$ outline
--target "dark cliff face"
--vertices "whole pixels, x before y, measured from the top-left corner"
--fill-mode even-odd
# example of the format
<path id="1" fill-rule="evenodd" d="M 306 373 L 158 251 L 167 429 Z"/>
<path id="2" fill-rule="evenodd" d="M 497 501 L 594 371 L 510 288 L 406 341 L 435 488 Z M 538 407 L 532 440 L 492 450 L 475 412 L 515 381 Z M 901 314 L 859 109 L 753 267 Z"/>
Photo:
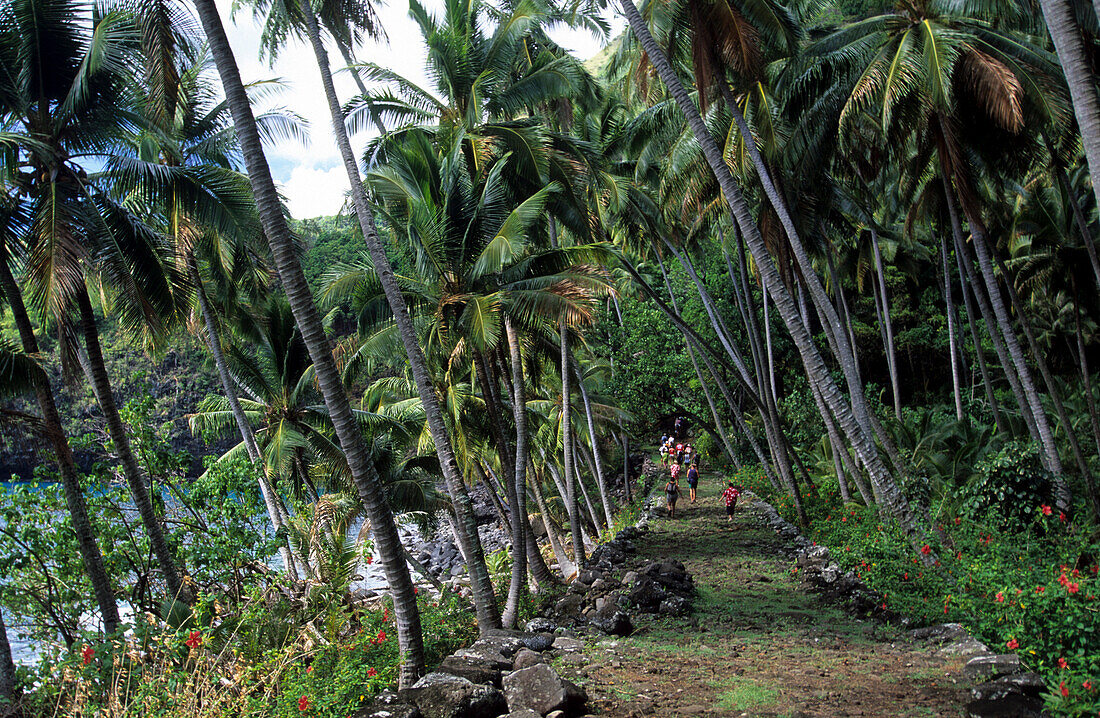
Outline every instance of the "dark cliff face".
<path id="1" fill-rule="evenodd" d="M 208 394 L 221 394 L 214 369 L 197 339 L 185 333 L 172 342 L 173 349 L 162 355 L 151 356 L 115 332 L 105 331 L 104 336 L 105 360 L 120 408 L 131 401 L 148 397 L 152 400 L 149 422 L 166 431 L 170 449 L 190 455 L 192 461 L 187 476 L 198 476 L 202 471 L 203 456 L 222 454 L 238 442 L 232 438 L 209 443 L 191 433 L 186 418 Z M 96 462 L 109 459 L 101 447 L 106 437 L 98 407 L 87 384 L 79 373 L 71 383 L 64 382 L 55 356 L 46 351 L 46 363 L 65 430 L 71 441 L 78 467 L 89 472 Z M 0 480 L 32 480 L 36 466 L 53 464 L 53 453 L 48 441 L 31 430 L 26 422 L 0 420 Z M 39 414 L 33 395 L 27 395 L 0 402 L 0 410 L 34 416 Z"/>

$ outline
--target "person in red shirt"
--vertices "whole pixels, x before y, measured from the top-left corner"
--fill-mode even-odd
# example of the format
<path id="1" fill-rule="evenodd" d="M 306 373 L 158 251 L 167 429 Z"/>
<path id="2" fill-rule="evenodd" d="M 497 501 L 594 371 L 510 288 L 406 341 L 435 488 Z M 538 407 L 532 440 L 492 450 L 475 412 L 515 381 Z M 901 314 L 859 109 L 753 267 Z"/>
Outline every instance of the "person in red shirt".
<path id="1" fill-rule="evenodd" d="M 722 496 L 726 509 L 728 522 L 732 522 L 736 506 L 737 501 L 740 495 L 740 491 L 735 485 L 733 481 L 730 481 L 727 489 L 723 492 Z"/>

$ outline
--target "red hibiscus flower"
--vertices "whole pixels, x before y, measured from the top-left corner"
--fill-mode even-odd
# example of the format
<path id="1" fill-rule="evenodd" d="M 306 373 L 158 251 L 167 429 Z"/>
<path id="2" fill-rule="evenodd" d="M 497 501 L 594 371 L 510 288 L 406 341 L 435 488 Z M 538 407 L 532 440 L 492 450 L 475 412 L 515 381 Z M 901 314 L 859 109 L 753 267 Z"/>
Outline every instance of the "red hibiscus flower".
<path id="1" fill-rule="evenodd" d="M 1014 650 L 1019 647 L 1018 641 L 1014 638 L 1011 638 L 1006 644 L 1009 649 Z"/>
<path id="2" fill-rule="evenodd" d="M 1065 586 L 1067 592 L 1071 594 L 1075 594 L 1079 592 L 1079 583 L 1075 582 L 1068 582 Z"/>
<path id="3" fill-rule="evenodd" d="M 385 642 L 386 638 L 386 634 L 384 630 L 380 630 L 377 635 L 375 642 L 379 644 Z"/>
<path id="4" fill-rule="evenodd" d="M 1086 690 L 1090 690 L 1092 689 L 1092 685 L 1091 681 L 1087 680 L 1085 681 L 1084 681 L 1082 685 Z"/>
<path id="5" fill-rule="evenodd" d="M 1057 662 L 1060 669 L 1065 669 L 1068 667 L 1068 663 L 1064 657 L 1060 657 Z"/>
<path id="6" fill-rule="evenodd" d="M 1069 691 L 1064 681 L 1060 683 L 1060 692 L 1063 697 L 1068 697 Z"/>
<path id="7" fill-rule="evenodd" d="M 368 555 L 365 560 L 366 565 L 371 565 L 373 562 L 373 557 L 372 555 Z"/>
<path id="8" fill-rule="evenodd" d="M 1044 516 L 1049 516 L 1052 514 L 1052 510 L 1051 506 L 1047 505 L 1041 505 L 1041 511 Z"/>
<path id="9" fill-rule="evenodd" d="M 1036 593 L 1039 594 L 1045 592 L 1045 587 L 1043 586 L 1038 586 L 1036 589 Z"/>
<path id="10" fill-rule="evenodd" d="M 88 665 L 95 657 L 95 649 L 89 646 L 85 646 L 82 648 L 81 655 L 84 666 Z"/>
<path id="11" fill-rule="evenodd" d="M 368 677 L 372 677 L 377 676 L 377 672 L 375 668 L 371 667 L 369 667 L 367 671 L 367 675 Z"/>
<path id="12" fill-rule="evenodd" d="M 302 695 L 298 701 L 298 707 L 301 712 L 304 712 L 310 709 L 311 705 L 309 698 L 306 695 Z"/>
<path id="13" fill-rule="evenodd" d="M 1005 599 L 1004 598 L 1003 592 L 997 592 L 996 596 L 995 597 L 995 601 L 999 603 L 1003 603 Z"/>
<path id="14" fill-rule="evenodd" d="M 924 555 L 930 555 L 932 551 L 931 547 L 927 544 L 924 544 L 921 549 L 921 553 Z"/>
<path id="15" fill-rule="evenodd" d="M 201 632 L 197 630 L 190 631 L 189 635 L 185 642 L 185 645 L 192 649 L 197 648 L 202 645 L 202 639 Z"/>

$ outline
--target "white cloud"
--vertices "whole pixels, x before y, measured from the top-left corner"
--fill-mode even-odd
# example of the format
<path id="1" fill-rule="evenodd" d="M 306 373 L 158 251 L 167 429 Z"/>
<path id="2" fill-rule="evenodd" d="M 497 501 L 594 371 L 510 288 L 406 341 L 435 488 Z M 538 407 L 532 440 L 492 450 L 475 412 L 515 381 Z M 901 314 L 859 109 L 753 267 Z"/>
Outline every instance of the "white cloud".
<path id="1" fill-rule="evenodd" d="M 276 182 L 280 183 L 294 217 L 303 218 L 333 214 L 339 210 L 350 185 L 338 155 L 331 129 L 331 119 L 312 49 L 304 42 L 292 41 L 285 46 L 272 66 L 259 59 L 259 28 L 246 5 L 233 19 L 230 12 L 234 0 L 216 0 L 244 82 L 275 78 L 282 78 L 288 86 L 276 102 L 296 112 L 309 122 L 311 142 L 305 147 L 290 142 L 266 149 Z M 356 50 L 356 59 L 386 66 L 429 90 L 434 88 L 425 73 L 426 51 L 416 24 L 408 15 L 408 2 L 396 0 L 391 4 L 380 6 L 379 15 L 389 43 L 370 42 Z M 555 40 L 585 60 L 597 53 L 602 45 L 589 34 L 556 28 L 551 34 Z M 358 88 L 347 72 L 337 72 L 335 79 L 337 93 L 343 103 L 355 94 Z M 352 137 L 353 148 L 360 154 L 373 132 Z M 345 65 L 338 53 L 330 51 L 330 61 L 334 72 Z M 442 0 L 427 0 L 425 4 L 431 12 L 442 12 Z M 620 31 L 624 23 L 613 18 L 614 33 Z"/>
<path id="2" fill-rule="evenodd" d="M 288 178 L 281 182 L 281 190 L 286 198 L 290 212 L 295 218 L 307 218 L 337 214 L 344 206 L 349 187 L 348 177 L 343 165 L 338 163 L 326 169 L 311 165 L 298 165 L 291 170 Z"/>

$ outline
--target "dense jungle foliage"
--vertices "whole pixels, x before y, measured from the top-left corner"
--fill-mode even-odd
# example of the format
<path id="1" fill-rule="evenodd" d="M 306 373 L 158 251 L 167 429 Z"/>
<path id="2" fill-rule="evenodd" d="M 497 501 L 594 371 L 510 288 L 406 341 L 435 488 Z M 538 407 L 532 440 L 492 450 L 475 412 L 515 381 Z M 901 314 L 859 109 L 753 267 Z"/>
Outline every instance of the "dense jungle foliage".
<path id="1" fill-rule="evenodd" d="M 406 686 L 481 630 L 518 625 L 575 576 L 590 550 L 636 516 L 639 494 L 630 460 L 682 416 L 705 462 L 767 498 L 887 597 L 879 612 L 929 622 L 956 619 L 1044 675 L 1049 709 L 1065 716 L 1100 712 L 1100 489 L 1100 414 L 1094 368 L 1100 360 L 1100 260 L 1096 250 L 1100 115 L 1095 68 L 1100 26 L 1093 6 L 1076 0 L 923 0 L 894 3 L 848 0 L 622 0 L 617 4 L 539 0 L 409 2 L 433 84 L 424 88 L 389 67 L 355 60 L 358 47 L 385 32 L 371 2 L 241 3 L 260 22 L 261 55 L 271 61 L 295 38 L 313 50 L 349 185 L 340 217 L 290 218 L 264 151 L 307 136 L 295 107 L 280 107 L 278 82 L 242 83 L 215 0 L 0 0 L 0 425 L 10 474 L 0 505 L 0 715 L 346 716 L 385 687 Z M 408 552 L 409 527 L 428 537 L 452 535 L 465 561 L 457 580 L 442 584 Z M 514 550 L 486 551 L 471 493 L 489 498 Z M 587 63 L 558 46 L 550 30 L 562 25 L 594 33 L 606 47 Z M 333 72 L 355 78 L 355 96 L 337 96 Z M 357 585 L 369 573 L 385 596 L 365 596 Z M 16 666 L 11 647 L 29 640 L 34 650 Z M 610 14 L 623 18 L 627 30 L 611 38 Z M 370 137 L 358 158 L 348 136 Z"/>

